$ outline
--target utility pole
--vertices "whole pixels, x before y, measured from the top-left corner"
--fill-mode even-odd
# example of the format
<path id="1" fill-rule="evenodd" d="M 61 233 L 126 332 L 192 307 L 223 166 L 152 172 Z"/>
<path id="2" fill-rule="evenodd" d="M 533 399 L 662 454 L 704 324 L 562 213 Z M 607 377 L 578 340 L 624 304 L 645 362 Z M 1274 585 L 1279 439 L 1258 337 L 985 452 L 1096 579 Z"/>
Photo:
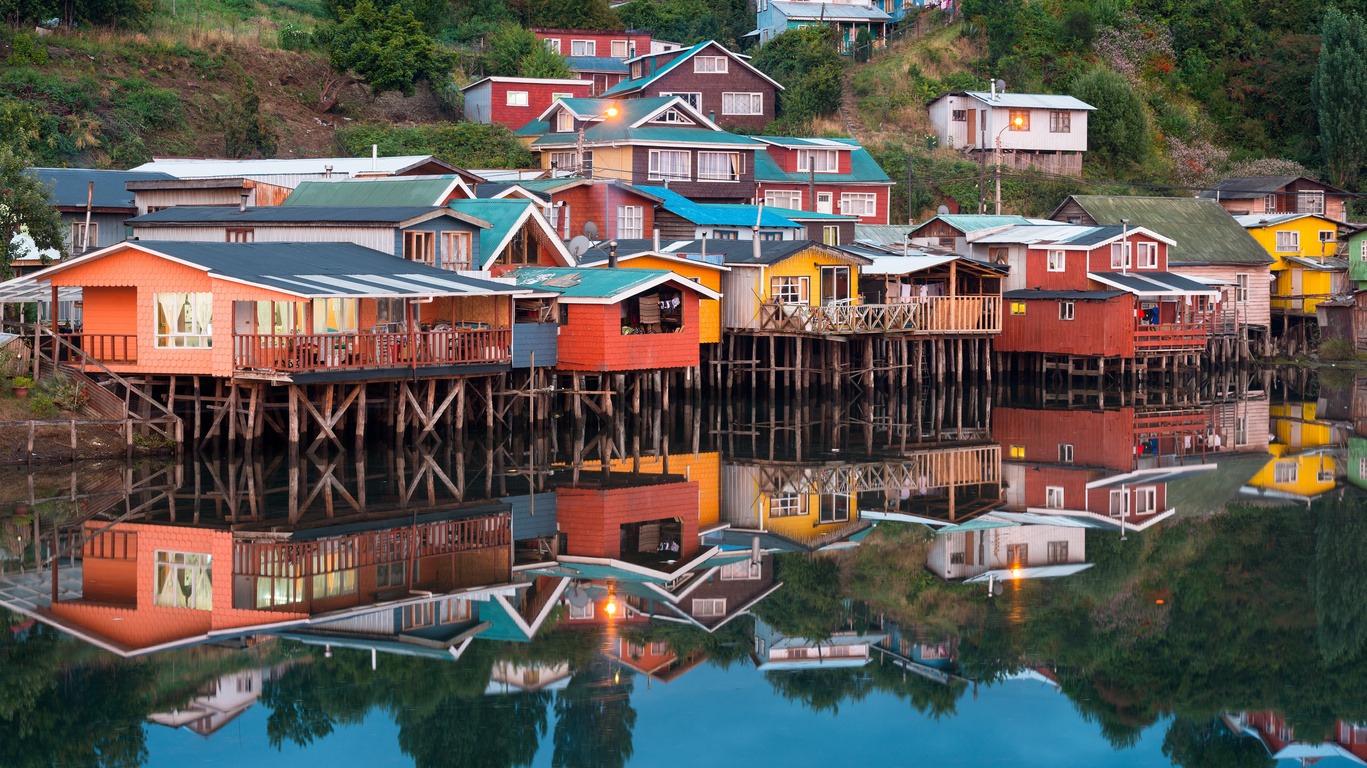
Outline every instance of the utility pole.
<path id="1" fill-rule="evenodd" d="M 1001 164 L 1000 160 L 1001 146 L 1001 134 L 998 133 L 995 144 L 995 154 L 994 158 L 995 162 L 995 215 L 1001 215 Z"/>
<path id="2" fill-rule="evenodd" d="M 911 194 L 912 176 L 910 153 L 905 153 L 906 175 L 906 186 L 905 190 L 907 210 L 907 221 L 909 225 L 913 223 L 912 200 Z"/>

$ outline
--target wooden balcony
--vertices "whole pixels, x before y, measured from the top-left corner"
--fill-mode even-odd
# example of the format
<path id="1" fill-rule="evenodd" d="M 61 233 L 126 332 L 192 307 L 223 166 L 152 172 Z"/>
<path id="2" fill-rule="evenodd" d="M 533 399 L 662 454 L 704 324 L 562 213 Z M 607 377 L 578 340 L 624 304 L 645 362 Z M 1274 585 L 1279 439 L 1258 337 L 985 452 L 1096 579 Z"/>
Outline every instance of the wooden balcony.
<path id="1" fill-rule="evenodd" d="M 64 333 L 60 337 L 74 347 L 85 352 L 89 359 L 103 363 L 133 363 L 137 362 L 138 344 L 137 334 L 110 334 Z M 75 357 L 75 353 L 64 349 L 61 354 L 64 361 Z"/>
<path id="2" fill-rule="evenodd" d="M 904 302 L 881 304 L 830 304 L 819 306 L 765 303 L 760 306 L 760 331 L 823 335 L 864 334 L 904 334 L 938 336 L 999 334 L 1001 330 L 1001 299 L 999 295 L 966 296 L 913 297 Z"/>
<path id="3" fill-rule="evenodd" d="M 1168 323 L 1148 325 L 1137 324 L 1134 333 L 1134 345 L 1136 355 L 1148 353 L 1191 351 L 1201 350 L 1205 348 L 1211 335 L 1212 321 L 1207 317 L 1199 317 L 1188 322 Z"/>
<path id="4" fill-rule="evenodd" d="M 996 443 L 976 446 L 962 446 L 913 452 L 899 458 L 878 462 L 858 462 L 834 464 L 802 464 L 794 465 L 759 462 L 759 489 L 765 494 L 802 493 L 850 493 L 883 492 L 889 490 L 916 490 L 921 492 L 1000 483 L 1001 449 Z"/>
<path id="5" fill-rule="evenodd" d="M 458 329 L 385 333 L 368 332 L 348 333 L 266 335 L 258 334 L 233 334 L 235 370 L 287 373 L 340 370 L 350 370 L 511 363 L 511 331 L 507 329 Z"/>

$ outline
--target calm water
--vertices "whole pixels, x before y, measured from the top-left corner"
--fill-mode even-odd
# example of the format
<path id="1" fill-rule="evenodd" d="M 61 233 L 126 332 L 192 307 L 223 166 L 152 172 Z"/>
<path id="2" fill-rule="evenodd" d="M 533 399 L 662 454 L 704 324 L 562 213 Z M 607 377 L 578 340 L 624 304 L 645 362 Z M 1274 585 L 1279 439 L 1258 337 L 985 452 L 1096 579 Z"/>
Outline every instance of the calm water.
<path id="1" fill-rule="evenodd" d="M 1037 392 L 953 392 L 826 402 L 804 413 L 778 404 L 686 405 L 612 425 L 421 447 L 372 444 L 364 454 L 193 458 L 180 465 L 96 465 L 0 476 L 0 766 L 398 766 L 845 765 L 888 760 L 908 765 L 1157 766 L 1361 765 L 1367 754 L 1367 494 L 1367 380 L 1293 381 L 1256 377 L 1213 382 L 1200 391 L 1085 398 Z"/>

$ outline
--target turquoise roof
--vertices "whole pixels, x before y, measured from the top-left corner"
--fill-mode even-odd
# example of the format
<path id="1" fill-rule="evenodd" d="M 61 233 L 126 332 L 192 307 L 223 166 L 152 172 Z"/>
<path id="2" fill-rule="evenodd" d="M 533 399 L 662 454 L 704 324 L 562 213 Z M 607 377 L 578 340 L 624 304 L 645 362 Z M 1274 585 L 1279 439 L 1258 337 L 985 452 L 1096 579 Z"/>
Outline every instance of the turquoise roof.
<path id="1" fill-rule="evenodd" d="M 497 601 L 492 599 L 477 601 L 478 611 L 478 617 L 481 622 L 489 622 L 490 626 L 481 632 L 478 637 L 482 639 L 510 642 L 527 642 L 531 639 L 527 634 L 517 623 L 507 609 Z"/>
<path id="2" fill-rule="evenodd" d="M 851 172 L 842 174 L 821 173 L 816 175 L 816 181 L 826 183 L 893 183 L 890 178 L 867 151 L 855 139 L 822 139 L 818 140 L 763 136 L 757 138 L 765 142 L 787 147 L 829 147 L 831 143 L 843 144 L 851 148 Z M 806 183 L 810 180 L 809 174 L 805 172 L 786 173 L 767 152 L 757 152 L 755 158 L 755 179 L 760 182 L 783 182 L 787 181 Z"/>
<path id="3" fill-rule="evenodd" d="M 289 194 L 283 204 L 287 206 L 332 206 L 336 207 L 391 206 L 433 206 L 442 204 L 441 198 L 457 179 L 454 174 L 439 177 L 378 179 L 362 181 L 328 181 L 304 180 Z"/>
<path id="4" fill-rule="evenodd" d="M 605 96 L 632 92 L 648 86 L 653 82 L 674 69 L 679 64 L 688 59 L 713 42 L 708 40 L 684 50 L 664 65 L 645 76 L 638 79 L 629 79 L 621 81 L 604 92 Z M 642 63 L 653 58 L 653 56 L 644 56 L 639 59 Z M 671 51 L 666 53 L 673 54 L 677 52 Z"/>
<path id="5" fill-rule="evenodd" d="M 517 225 L 528 208 L 536 204 L 531 201 L 518 197 L 497 199 L 464 199 L 450 201 L 449 207 L 458 212 L 477 217 L 490 223 L 491 227 L 480 232 L 480 266 L 488 265 L 497 255 L 499 247 L 513 228 Z"/>
<path id="6" fill-rule="evenodd" d="M 545 121 L 535 120 L 531 120 L 518 129 L 514 131 L 514 135 L 521 137 L 537 136 L 541 136 L 549 131 L 549 123 Z"/>
<path id="7" fill-rule="evenodd" d="M 776 208 L 764 208 L 761 215 L 760 206 L 736 204 L 706 204 L 696 203 L 664 187 L 638 186 L 638 189 L 661 198 L 664 209 L 698 225 L 711 226 L 755 226 L 758 217 L 760 227 L 796 228 L 800 226 L 778 213 Z"/>
<path id="8" fill-rule="evenodd" d="M 515 279 L 518 286 L 554 291 L 567 298 L 607 299 L 629 292 L 637 286 L 643 286 L 663 276 L 671 276 L 672 272 L 664 270 L 626 268 L 608 269 L 596 268 L 523 267 L 504 275 Z"/>
<path id="9" fill-rule="evenodd" d="M 957 214 L 956 214 L 940 214 L 918 226 L 917 230 L 934 221 L 942 221 L 957 230 L 966 233 L 1011 226 L 1020 226 L 1031 225 L 1037 222 L 1018 215 Z"/>

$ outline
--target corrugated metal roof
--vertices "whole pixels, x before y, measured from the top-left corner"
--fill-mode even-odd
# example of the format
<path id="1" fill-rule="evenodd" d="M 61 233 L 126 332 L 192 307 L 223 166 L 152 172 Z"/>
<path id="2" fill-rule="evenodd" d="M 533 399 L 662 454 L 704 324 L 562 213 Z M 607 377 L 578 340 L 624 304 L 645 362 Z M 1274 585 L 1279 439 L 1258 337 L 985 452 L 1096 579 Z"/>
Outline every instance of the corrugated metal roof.
<path id="1" fill-rule="evenodd" d="M 330 165 L 332 174 L 348 176 L 370 174 L 392 175 L 425 164 L 437 164 L 452 172 L 458 170 L 430 155 L 411 155 L 373 158 L 367 157 L 301 158 L 295 159 L 228 159 L 158 158 L 131 169 L 140 172 L 162 172 L 176 178 L 250 177 L 272 175 L 322 175 Z"/>
<path id="2" fill-rule="evenodd" d="M 1138 296 L 1154 296 L 1173 295 L 1184 296 L 1193 295 L 1218 296 L 1218 290 L 1210 286 L 1173 273 L 1144 271 L 1142 272 L 1111 272 L 1089 273 L 1088 277 L 1094 281 L 1115 287 Z"/>
<path id="3" fill-rule="evenodd" d="M 748 227 L 758 226 L 766 228 L 799 228 L 799 225 L 777 213 L 776 209 L 752 205 L 730 204 L 708 204 L 696 203 L 664 187 L 640 186 L 641 190 L 661 198 L 664 209 L 695 224 L 707 226 L 712 225 Z"/>
<path id="4" fill-rule="evenodd" d="M 851 170 L 848 174 L 830 173 L 816 174 L 816 181 L 823 183 L 879 183 L 892 184 L 892 181 L 867 151 L 854 139 L 829 139 L 824 141 L 850 148 Z M 755 156 L 755 179 L 760 182 L 798 182 L 806 184 L 810 179 L 808 172 L 784 172 L 768 152 L 757 152 Z M 783 146 L 775 137 L 757 136 L 757 140 Z"/>
<path id="5" fill-rule="evenodd" d="M 621 59 L 610 57 L 565 56 L 565 60 L 568 68 L 573 72 L 588 72 L 618 74 L 629 74 L 629 66 Z"/>
<path id="6" fill-rule="evenodd" d="M 890 244 L 900 246 L 905 242 L 910 234 L 916 227 L 912 225 L 882 225 L 857 223 L 855 227 L 855 234 L 856 240 L 871 244 Z"/>
<path id="7" fill-rule="evenodd" d="M 1343 271 L 1350 267 L 1347 259 L 1335 257 L 1326 257 L 1322 259 L 1313 257 L 1293 256 L 1284 256 L 1285 260 L 1316 271 Z"/>
<path id="8" fill-rule="evenodd" d="M 664 52 L 660 54 L 640 56 L 636 60 L 643 60 L 658 55 L 674 55 L 672 59 L 646 76 L 638 79 L 628 79 L 621 81 L 605 91 L 602 95 L 607 96 L 637 91 L 647 86 L 672 70 L 685 60 L 689 58 L 713 42 L 709 40 L 692 46 L 680 52 L 676 51 Z"/>
<path id="9" fill-rule="evenodd" d="M 292 224 L 313 223 L 398 225 L 427 214 L 447 211 L 441 206 L 360 206 L 348 207 L 295 205 L 283 206 L 248 207 L 244 212 L 235 206 L 178 206 L 135 217 L 128 221 L 133 225 L 172 224 Z"/>
<path id="10" fill-rule="evenodd" d="M 545 121 L 535 120 L 530 120 L 522 126 L 514 131 L 514 135 L 521 137 L 540 136 L 549 131 L 549 123 Z"/>
<path id="11" fill-rule="evenodd" d="M 1022 289 L 1003 292 L 1003 298 L 1021 300 L 1068 300 L 1101 301 L 1124 295 L 1126 291 L 1116 290 L 1058 290 Z"/>
<path id="12" fill-rule="evenodd" d="M 381 179 L 322 181 L 310 180 L 301 182 L 285 199 L 283 206 L 327 206 L 342 207 L 393 206 L 416 207 L 441 205 L 453 186 L 459 182 L 459 177 L 452 175 L 436 177 L 392 177 Z"/>
<path id="13" fill-rule="evenodd" d="M 790 2 L 783 0 L 773 0 L 770 4 L 774 9 L 789 19 L 834 21 L 838 20 L 889 21 L 892 17 L 880 9 L 843 3 L 809 2 Z"/>
<path id="14" fill-rule="evenodd" d="M 1283 213 L 1279 214 L 1237 215 L 1233 217 L 1240 225 L 1246 228 L 1258 228 L 1266 226 L 1274 226 L 1294 221 L 1311 216 L 1312 214 Z"/>
<path id="15" fill-rule="evenodd" d="M 1095 110 L 1095 107 L 1074 97 L 1067 95 L 1011 93 L 998 93 L 994 96 L 991 92 L 982 92 L 966 91 L 967 95 L 992 106 L 1007 108 L 1033 108 L 1079 110 Z"/>
<path id="16" fill-rule="evenodd" d="M 610 299 L 641 287 L 645 287 L 662 277 L 673 276 L 671 272 L 664 270 L 625 268 L 609 269 L 591 268 L 523 267 L 506 274 L 521 287 L 557 292 L 564 298 Z"/>
<path id="17" fill-rule="evenodd" d="M 1050 226 L 1027 224 L 1014 225 L 1000 231 L 991 232 L 972 241 L 978 244 L 1071 244 L 1075 237 L 1084 240 L 1095 238 L 1099 232 L 1110 231 L 1108 227 L 1094 227 L 1083 225 L 1054 224 Z M 1115 235 L 1119 234 L 1118 226 L 1115 231 Z"/>
<path id="18" fill-rule="evenodd" d="M 1213 189 L 1200 191 L 1197 196 L 1204 198 L 1233 199 L 1255 199 L 1279 191 L 1295 181 L 1302 179 L 1322 188 L 1327 192 L 1349 194 L 1335 187 L 1306 177 L 1294 176 L 1258 176 L 1256 177 L 1234 177 L 1223 179 L 1214 185 Z"/>
<path id="19" fill-rule="evenodd" d="M 495 199 L 472 199 L 454 200 L 449 203 L 448 207 L 460 213 L 480 219 L 489 223 L 490 227 L 480 233 L 480 264 L 487 266 L 494 260 L 504 242 L 528 213 L 528 209 L 537 204 L 520 197 Z"/>
<path id="20" fill-rule="evenodd" d="M 818 220 L 825 221 L 857 221 L 859 217 L 855 215 L 851 215 L 794 209 L 772 206 L 766 206 L 766 211 L 771 211 L 788 219 L 794 221 Z"/>
<path id="21" fill-rule="evenodd" d="M 27 173 L 51 187 L 51 204 L 60 207 L 85 207 L 88 199 L 89 183 L 94 182 L 92 206 L 96 208 L 134 208 L 134 194 L 124 186 L 130 181 L 161 180 L 174 180 L 166 173 L 72 168 L 37 168 L 25 169 Z"/>
<path id="22" fill-rule="evenodd" d="M 1128 196 L 1098 196 L 1076 195 L 1066 199 L 1060 209 L 1071 201 L 1076 202 L 1096 222 L 1103 225 L 1120 225 L 1125 218 L 1131 226 L 1140 226 L 1176 241 L 1169 249 L 1169 265 L 1269 264 L 1273 261 L 1258 242 L 1216 202 L 1208 199 Z M 1057 209 L 1051 218 L 1059 219 L 1060 213 Z"/>
<path id="23" fill-rule="evenodd" d="M 634 128 L 598 123 L 586 129 L 584 141 L 588 144 L 627 142 L 651 142 L 665 144 L 709 144 L 761 149 L 762 145 L 748 137 L 703 127 L 652 125 Z M 576 146 L 578 136 L 574 133 L 545 133 L 533 142 L 532 147 L 563 146 Z M 768 154 L 756 151 L 756 172 L 758 177 L 760 157 Z"/>
<path id="24" fill-rule="evenodd" d="M 997 229 L 1005 227 L 1030 225 L 1032 221 L 1021 216 L 1013 215 L 953 214 L 940 214 L 912 228 L 913 234 L 935 222 L 942 222 L 965 234 L 990 229 Z"/>
<path id="25" fill-rule="evenodd" d="M 0 283 L 0 302 L 6 303 L 21 302 L 51 302 L 51 286 L 49 280 L 40 280 L 29 277 L 17 277 Z M 59 287 L 58 301 L 73 301 L 82 299 L 82 289 L 78 287 Z"/>
<path id="26" fill-rule="evenodd" d="M 916 253 L 907 256 L 887 255 L 878 255 L 873 257 L 873 264 L 861 267 L 860 274 L 901 275 L 910 274 L 921 271 L 953 261 L 957 261 L 957 256 L 951 255 L 929 255 Z"/>

